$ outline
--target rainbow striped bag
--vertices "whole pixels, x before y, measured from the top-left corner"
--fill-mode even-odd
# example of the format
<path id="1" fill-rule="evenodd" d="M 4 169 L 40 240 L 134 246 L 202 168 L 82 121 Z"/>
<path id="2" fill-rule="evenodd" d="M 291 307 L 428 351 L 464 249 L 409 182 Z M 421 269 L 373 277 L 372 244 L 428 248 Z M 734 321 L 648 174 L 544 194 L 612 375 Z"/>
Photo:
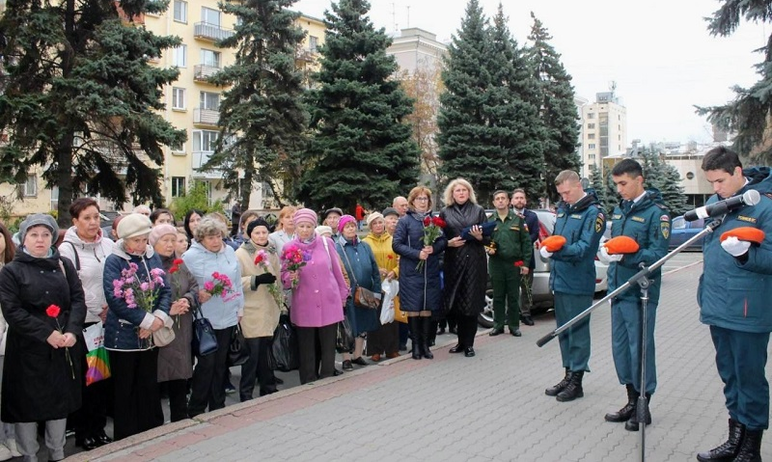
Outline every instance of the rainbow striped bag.
<path id="1" fill-rule="evenodd" d="M 84 329 L 84 338 L 88 351 L 86 355 L 87 366 L 86 375 L 86 386 L 111 377 L 109 355 L 104 346 L 104 332 L 103 323 L 100 321 Z"/>

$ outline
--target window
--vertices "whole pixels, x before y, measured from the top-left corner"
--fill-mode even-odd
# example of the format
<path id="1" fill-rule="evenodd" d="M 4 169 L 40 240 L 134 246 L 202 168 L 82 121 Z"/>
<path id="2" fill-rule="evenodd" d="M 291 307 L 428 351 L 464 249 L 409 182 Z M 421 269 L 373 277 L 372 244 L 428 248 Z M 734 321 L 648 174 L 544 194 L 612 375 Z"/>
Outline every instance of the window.
<path id="1" fill-rule="evenodd" d="M 316 52 L 318 47 L 318 37 L 313 36 L 309 36 L 309 50 L 312 52 Z"/>
<path id="2" fill-rule="evenodd" d="M 177 144 L 169 146 L 171 151 L 177 153 L 184 153 L 185 151 L 185 144 L 181 142 Z"/>
<path id="3" fill-rule="evenodd" d="M 587 129 L 595 129 L 595 123 L 588 123 L 587 125 Z"/>
<path id="4" fill-rule="evenodd" d="M 172 109 L 182 110 L 186 109 L 185 92 L 185 88 L 176 87 L 172 87 Z"/>
<path id="5" fill-rule="evenodd" d="M 187 46 L 183 44 L 173 50 L 173 64 L 178 67 L 182 68 L 186 68 L 186 58 Z"/>
<path id="6" fill-rule="evenodd" d="M 596 144 L 595 143 L 591 143 L 589 144 L 588 145 L 588 149 L 594 149 L 596 148 Z"/>
<path id="7" fill-rule="evenodd" d="M 220 63 L 221 53 L 214 51 L 205 49 L 201 49 L 200 56 L 202 65 L 218 68 L 220 68 Z"/>
<path id="8" fill-rule="evenodd" d="M 594 160 L 596 156 L 594 155 L 596 154 L 590 154 L 589 153 L 588 158 Z"/>
<path id="9" fill-rule="evenodd" d="M 26 182 L 22 186 L 23 197 L 37 197 L 37 176 L 33 174 L 28 176 Z"/>
<path id="10" fill-rule="evenodd" d="M 185 187 L 185 183 L 186 177 L 177 177 L 173 176 L 171 180 L 171 187 L 172 197 L 179 197 L 185 194 L 186 190 Z"/>
<path id="11" fill-rule="evenodd" d="M 199 152 L 203 151 L 212 152 L 215 150 L 216 143 L 218 138 L 219 132 L 207 130 L 195 130 L 193 133 L 193 152 Z"/>
<path id="12" fill-rule="evenodd" d="M 211 92 L 206 92 L 202 91 L 200 94 L 200 109 L 204 109 L 218 111 L 219 109 L 219 102 L 220 94 Z"/>
<path id="13" fill-rule="evenodd" d="M 593 133 L 587 135 L 589 140 L 594 140 L 595 138 L 595 134 Z"/>
<path id="14" fill-rule="evenodd" d="M 183 23 L 187 23 L 187 2 L 178 0 L 174 0 L 174 20 Z"/>
<path id="15" fill-rule="evenodd" d="M 591 119 L 590 120 L 595 118 L 595 114 L 593 113 L 588 113 L 587 115 L 587 119 Z"/>
<path id="16" fill-rule="evenodd" d="M 201 14 L 201 22 L 205 23 L 209 25 L 220 26 L 220 11 L 204 7 L 202 7 Z"/>

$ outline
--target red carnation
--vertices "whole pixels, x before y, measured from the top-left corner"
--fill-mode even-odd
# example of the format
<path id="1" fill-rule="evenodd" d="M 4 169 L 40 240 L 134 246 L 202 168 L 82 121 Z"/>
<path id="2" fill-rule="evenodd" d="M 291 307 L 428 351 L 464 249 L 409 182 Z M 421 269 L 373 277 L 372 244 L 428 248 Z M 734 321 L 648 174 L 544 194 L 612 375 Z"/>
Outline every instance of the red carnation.
<path id="1" fill-rule="evenodd" d="M 429 226 L 432 222 L 432 220 L 430 216 L 426 216 L 423 221 L 424 226 Z"/>
<path id="2" fill-rule="evenodd" d="M 263 258 L 262 254 L 258 254 L 255 258 L 254 263 L 256 265 L 260 264 L 263 260 Z"/>
<path id="3" fill-rule="evenodd" d="M 180 270 L 178 266 L 172 266 L 169 271 L 169 274 L 173 274 Z"/>
<path id="4" fill-rule="evenodd" d="M 433 218 L 433 224 L 438 227 L 443 228 L 446 226 L 446 222 L 440 217 L 438 216 Z"/>
<path id="5" fill-rule="evenodd" d="M 47 307 L 46 312 L 47 316 L 54 318 L 58 317 L 61 311 L 60 307 L 54 304 L 52 304 Z"/>
<path id="6" fill-rule="evenodd" d="M 517 261 L 514 264 L 515 267 L 520 267 L 524 266 L 524 262 L 521 260 Z"/>
<path id="7" fill-rule="evenodd" d="M 390 260 L 394 258 L 392 254 L 388 254 L 387 256 L 387 260 L 388 259 Z"/>
<path id="8" fill-rule="evenodd" d="M 175 258 L 173 262 L 172 261 L 172 265 L 176 266 L 180 266 L 182 264 L 186 262 L 181 258 Z"/>

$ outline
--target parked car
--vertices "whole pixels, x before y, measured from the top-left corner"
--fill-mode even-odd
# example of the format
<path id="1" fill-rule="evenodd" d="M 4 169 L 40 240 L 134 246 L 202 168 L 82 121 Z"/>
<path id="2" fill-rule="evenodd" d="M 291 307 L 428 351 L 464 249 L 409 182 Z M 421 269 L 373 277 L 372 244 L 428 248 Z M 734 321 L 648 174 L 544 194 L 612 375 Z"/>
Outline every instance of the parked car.
<path id="1" fill-rule="evenodd" d="M 678 216 L 672 220 L 671 231 L 671 236 L 669 244 L 669 249 L 674 249 L 684 243 L 689 239 L 704 229 L 705 225 L 704 220 L 700 219 L 693 221 L 686 221 L 683 216 Z M 685 250 L 701 251 L 703 243 L 704 237 L 701 237 L 689 245 Z"/>

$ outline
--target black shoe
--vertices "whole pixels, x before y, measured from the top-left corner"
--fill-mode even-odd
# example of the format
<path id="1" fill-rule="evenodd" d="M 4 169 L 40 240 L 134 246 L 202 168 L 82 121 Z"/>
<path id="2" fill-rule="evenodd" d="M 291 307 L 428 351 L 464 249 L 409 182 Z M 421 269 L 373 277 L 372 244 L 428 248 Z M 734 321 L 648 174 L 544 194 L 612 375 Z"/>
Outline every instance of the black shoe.
<path id="1" fill-rule="evenodd" d="M 88 451 L 96 448 L 101 446 L 94 437 L 86 437 L 79 441 L 76 437 L 76 446 L 81 447 L 84 451 Z"/>
<path id="2" fill-rule="evenodd" d="M 457 327 L 453 326 L 455 327 L 449 327 L 448 332 L 451 334 L 457 335 L 458 334 L 458 330 Z"/>
<path id="3" fill-rule="evenodd" d="M 494 328 L 489 334 L 489 336 L 497 336 L 504 333 L 504 329 L 502 328 Z"/>
<path id="4" fill-rule="evenodd" d="M 445 333 L 445 328 L 443 327 L 439 327 L 438 332 L 437 330 L 437 335 L 441 335 Z"/>
<path id="5" fill-rule="evenodd" d="M 510 330 L 511 335 L 517 337 L 521 337 L 522 335 L 521 331 L 518 329 L 513 329 L 515 330 Z"/>
<path id="6" fill-rule="evenodd" d="M 584 396 L 582 385 L 582 380 L 584 371 L 575 371 L 572 372 L 570 381 L 566 387 L 556 396 L 556 400 L 562 402 L 568 402 Z"/>
<path id="7" fill-rule="evenodd" d="M 531 316 L 524 316 L 521 318 L 521 322 L 526 325 L 530 326 L 534 326 L 534 322 Z"/>
<path id="8" fill-rule="evenodd" d="M 707 452 L 698 453 L 697 460 L 701 462 L 710 462 L 733 461 L 739 452 L 746 430 L 745 426 L 730 418 L 729 421 L 729 433 L 728 440 L 717 447 Z"/>
<path id="9" fill-rule="evenodd" d="M 333 376 L 338 376 L 343 375 L 344 372 L 343 371 L 336 368 L 335 367 L 333 374 Z"/>
<path id="10" fill-rule="evenodd" d="M 275 381 L 275 384 L 279 385 L 283 385 L 284 383 L 283 379 L 276 377 L 274 377 Z"/>
<path id="11" fill-rule="evenodd" d="M 105 445 L 113 442 L 113 440 L 105 434 L 104 430 L 102 430 L 99 435 L 95 437 L 95 439 L 100 445 Z"/>
<path id="12" fill-rule="evenodd" d="M 228 394 L 232 394 L 236 392 L 237 391 L 235 387 L 232 383 L 228 382 L 225 387 L 225 393 Z"/>
<path id="13" fill-rule="evenodd" d="M 429 339 L 430 333 L 432 330 L 432 325 L 431 321 L 429 317 L 420 317 L 419 320 L 420 333 L 421 337 L 419 343 L 419 351 L 422 357 L 428 359 L 433 359 L 434 357 L 433 353 L 430 351 L 429 347 L 434 345 L 434 341 Z"/>
<path id="14" fill-rule="evenodd" d="M 403 345 L 399 345 L 399 346 L 398 350 L 401 351 L 407 351 L 407 345 L 405 344 Z"/>
<path id="15" fill-rule="evenodd" d="M 457 344 L 449 350 L 449 353 L 464 353 L 465 348 L 461 344 Z"/>
<path id="16" fill-rule="evenodd" d="M 545 394 L 548 396 L 556 396 L 562 391 L 566 388 L 570 381 L 572 374 L 567 367 L 565 370 L 565 375 L 563 379 L 558 383 L 552 387 L 545 390 Z"/>
<path id="17" fill-rule="evenodd" d="M 761 453 L 761 445 L 763 434 L 763 430 L 752 430 L 746 429 L 745 435 L 744 437 L 737 456 L 734 460 L 734 462 L 762 462 Z"/>
<path id="18" fill-rule="evenodd" d="M 353 371 L 354 369 L 351 360 L 344 360 L 342 364 L 342 368 L 344 372 L 347 371 Z"/>
<path id="19" fill-rule="evenodd" d="M 607 422 L 626 422 L 635 414 L 636 406 L 639 395 L 631 384 L 626 384 L 626 388 L 628 400 L 626 404 L 617 412 L 607 413 L 604 418 Z"/>
<path id="20" fill-rule="evenodd" d="M 354 364 L 356 364 L 362 366 L 367 366 L 370 364 L 361 356 L 357 358 L 350 361 Z"/>
<path id="21" fill-rule="evenodd" d="M 475 355 L 475 351 L 473 347 L 466 347 L 464 351 L 465 358 L 466 357 L 474 357 Z"/>

